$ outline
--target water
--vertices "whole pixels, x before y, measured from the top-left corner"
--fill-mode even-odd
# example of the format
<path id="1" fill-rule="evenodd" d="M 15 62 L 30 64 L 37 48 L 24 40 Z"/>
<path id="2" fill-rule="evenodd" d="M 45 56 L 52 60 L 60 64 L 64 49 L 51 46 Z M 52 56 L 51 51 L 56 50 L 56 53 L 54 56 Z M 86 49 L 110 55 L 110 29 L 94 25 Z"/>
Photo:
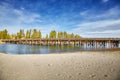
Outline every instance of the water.
<path id="1" fill-rule="evenodd" d="M 46 46 L 34 45 L 30 45 L 16 44 L 0 44 L 0 52 L 10 54 L 45 54 L 54 53 L 69 52 L 75 51 L 88 50 L 96 50 L 108 48 L 109 47 L 98 47 L 100 48 L 90 47 L 82 46 L 82 47 L 77 45 L 73 46 L 74 45 L 68 46 L 69 45 L 64 46 L 66 45 L 62 46 L 57 46 L 59 45 L 53 46 Z"/>

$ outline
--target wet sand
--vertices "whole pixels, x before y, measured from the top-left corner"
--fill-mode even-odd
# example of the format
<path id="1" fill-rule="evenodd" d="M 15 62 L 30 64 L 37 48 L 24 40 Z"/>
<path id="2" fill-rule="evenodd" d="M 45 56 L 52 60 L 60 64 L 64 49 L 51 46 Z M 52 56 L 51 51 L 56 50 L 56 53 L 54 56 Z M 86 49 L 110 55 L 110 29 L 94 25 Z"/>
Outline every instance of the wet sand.
<path id="1" fill-rule="evenodd" d="M 0 53 L 0 80 L 120 80 L 120 51 L 108 52 L 110 51 L 104 52 L 100 51 L 100 52 L 95 51 L 97 52 L 78 52 L 62 54 L 46 54 L 20 55 L 15 55 Z"/>

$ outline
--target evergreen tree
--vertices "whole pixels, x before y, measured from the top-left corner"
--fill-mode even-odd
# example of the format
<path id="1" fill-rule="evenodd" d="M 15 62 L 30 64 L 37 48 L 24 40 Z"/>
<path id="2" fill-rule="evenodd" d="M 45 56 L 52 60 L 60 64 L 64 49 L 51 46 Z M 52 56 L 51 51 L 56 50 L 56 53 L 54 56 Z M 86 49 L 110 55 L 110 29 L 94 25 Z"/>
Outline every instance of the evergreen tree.
<path id="1" fill-rule="evenodd" d="M 20 29 L 20 30 L 17 34 L 17 39 L 21 39 L 26 37 L 25 36 L 24 30 Z"/>
<path id="2" fill-rule="evenodd" d="M 64 31 L 64 39 L 67 38 L 67 32 Z"/>
<path id="3" fill-rule="evenodd" d="M 28 39 L 29 37 L 29 30 L 27 30 L 26 33 L 25 38 Z"/>
<path id="4" fill-rule="evenodd" d="M 75 35 L 76 40 L 77 39 L 80 39 L 82 37 L 78 35 Z"/>
<path id="5" fill-rule="evenodd" d="M 34 29 L 32 34 L 31 37 L 32 39 L 36 38 L 37 31 L 38 30 Z"/>
<path id="6" fill-rule="evenodd" d="M 26 33 L 25 38 L 30 39 L 31 37 L 31 30 L 32 29 L 26 31 Z"/>
<path id="7" fill-rule="evenodd" d="M 60 32 L 58 32 L 57 38 L 60 39 L 61 37 Z"/>
<path id="8" fill-rule="evenodd" d="M 75 38 L 74 34 L 72 33 L 70 38 Z"/>
<path id="9" fill-rule="evenodd" d="M 36 38 L 40 38 L 41 40 L 42 36 L 42 35 L 40 31 L 41 30 L 37 31 L 37 33 Z"/>
<path id="10" fill-rule="evenodd" d="M 56 31 L 54 30 L 50 32 L 50 37 L 51 39 L 55 39 L 56 37 Z"/>
<path id="11" fill-rule="evenodd" d="M 34 29 L 32 34 L 31 37 L 33 39 L 38 38 L 42 38 L 42 35 L 40 31 L 37 31 L 37 29 Z"/>
<path id="12" fill-rule="evenodd" d="M 9 35 L 7 30 L 6 29 L 2 31 L 0 31 L 0 39 L 10 39 L 10 35 Z"/>
<path id="13" fill-rule="evenodd" d="M 40 30 L 39 31 L 36 29 L 31 30 L 27 30 L 25 34 L 23 29 L 19 29 L 21 30 L 15 34 L 9 34 L 6 28 L 5 30 L 4 30 L 0 31 L 0 39 L 24 39 L 22 38 L 28 39 L 32 38 L 33 39 L 40 38 L 38 39 L 42 38 L 42 34 Z M 49 34 L 49 38 L 47 33 L 45 37 L 46 39 L 50 38 L 53 39 L 59 38 L 57 39 L 61 39 L 72 38 L 70 39 L 74 38 L 78 39 L 82 37 L 80 35 L 76 35 L 72 33 L 73 34 L 68 34 L 66 31 L 62 32 L 58 32 L 58 33 L 54 30 L 52 30 Z"/>
<path id="14" fill-rule="evenodd" d="M 48 35 L 47 33 L 45 38 L 48 39 Z"/>

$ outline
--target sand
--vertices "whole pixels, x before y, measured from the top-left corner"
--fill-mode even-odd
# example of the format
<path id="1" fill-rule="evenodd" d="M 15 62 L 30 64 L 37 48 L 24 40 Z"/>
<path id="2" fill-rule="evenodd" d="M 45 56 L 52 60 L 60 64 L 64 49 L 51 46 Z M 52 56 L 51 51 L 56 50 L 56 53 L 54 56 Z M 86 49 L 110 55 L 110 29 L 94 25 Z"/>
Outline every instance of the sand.
<path id="1" fill-rule="evenodd" d="M 120 80 L 120 51 L 116 51 L 112 52 L 77 52 L 62 54 L 46 54 L 20 55 L 15 55 L 0 53 L 0 80 Z"/>

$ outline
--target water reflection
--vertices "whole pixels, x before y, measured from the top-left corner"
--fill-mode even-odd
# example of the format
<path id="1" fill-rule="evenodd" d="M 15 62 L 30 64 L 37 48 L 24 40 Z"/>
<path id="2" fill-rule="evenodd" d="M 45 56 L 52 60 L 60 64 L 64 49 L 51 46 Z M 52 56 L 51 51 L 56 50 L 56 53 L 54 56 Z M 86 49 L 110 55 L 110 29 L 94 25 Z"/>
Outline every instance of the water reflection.
<path id="1" fill-rule="evenodd" d="M 44 46 L 36 45 L 30 45 L 16 44 L 0 44 L 0 52 L 6 53 L 17 54 L 45 54 L 52 53 L 67 52 L 75 51 L 86 50 L 95 50 L 108 48 L 110 47 L 105 46 L 107 47 L 103 46 L 105 47 L 101 46 L 97 47 L 85 46 L 73 45 L 75 46 L 71 45 L 67 46 L 69 45 L 66 45 L 62 46 L 64 45 L 47 46 L 43 45 Z"/>

